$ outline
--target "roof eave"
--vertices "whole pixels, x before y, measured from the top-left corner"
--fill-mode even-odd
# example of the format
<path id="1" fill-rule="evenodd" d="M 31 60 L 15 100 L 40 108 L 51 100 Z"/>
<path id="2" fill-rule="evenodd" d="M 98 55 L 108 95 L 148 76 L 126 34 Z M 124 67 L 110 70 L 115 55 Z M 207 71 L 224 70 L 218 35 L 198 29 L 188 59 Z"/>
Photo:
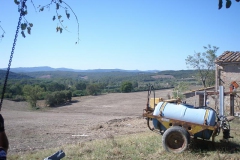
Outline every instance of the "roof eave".
<path id="1" fill-rule="evenodd" d="M 225 62 L 219 61 L 217 62 L 215 62 L 215 64 L 222 65 L 235 64 L 240 64 L 240 61 L 229 62 Z"/>

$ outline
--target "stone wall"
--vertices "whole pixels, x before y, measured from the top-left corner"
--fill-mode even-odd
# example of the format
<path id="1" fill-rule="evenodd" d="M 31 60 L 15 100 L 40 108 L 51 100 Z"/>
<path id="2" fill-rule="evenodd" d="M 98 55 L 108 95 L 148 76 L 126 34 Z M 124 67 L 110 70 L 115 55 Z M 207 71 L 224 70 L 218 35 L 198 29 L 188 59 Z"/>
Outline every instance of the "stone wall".
<path id="1" fill-rule="evenodd" d="M 230 91 L 230 84 L 234 81 L 235 81 L 240 85 L 240 63 L 238 64 L 231 64 L 222 66 L 223 68 L 220 72 L 220 77 L 222 81 L 220 81 L 220 85 L 223 85 L 226 93 L 227 90 L 227 92 Z M 240 90 L 240 87 L 239 88 L 236 90 Z"/>
<path id="2" fill-rule="evenodd" d="M 222 66 L 222 70 L 220 70 L 220 77 L 221 79 L 219 84 L 224 86 L 224 91 L 226 92 L 230 92 L 230 86 L 233 81 L 235 81 L 239 86 L 239 88 L 235 89 L 238 93 L 237 94 L 234 98 L 235 99 L 234 104 L 235 111 L 239 111 L 240 96 L 240 63 L 232 63 L 230 64 L 224 65 Z M 226 108 L 226 111 L 229 112 L 230 108 L 230 95 L 226 95 L 224 98 L 224 104 Z"/>

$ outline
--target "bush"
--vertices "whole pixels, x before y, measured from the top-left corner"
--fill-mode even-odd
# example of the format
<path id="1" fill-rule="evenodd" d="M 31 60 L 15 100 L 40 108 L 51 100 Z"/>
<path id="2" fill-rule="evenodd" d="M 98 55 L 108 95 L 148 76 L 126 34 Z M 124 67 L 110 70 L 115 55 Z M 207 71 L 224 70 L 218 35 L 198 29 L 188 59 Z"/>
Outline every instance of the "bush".
<path id="1" fill-rule="evenodd" d="M 131 92 L 133 90 L 133 86 L 131 82 L 123 82 L 121 86 L 121 91 L 125 93 Z"/>
<path id="2" fill-rule="evenodd" d="M 56 103 L 55 99 L 53 94 L 47 94 L 45 98 L 46 104 L 46 105 L 50 106 L 54 106 Z"/>
<path id="3" fill-rule="evenodd" d="M 97 95 L 97 93 L 101 91 L 99 85 L 97 84 L 89 84 L 86 89 L 86 90 L 89 95 Z"/>
<path id="4" fill-rule="evenodd" d="M 58 105 L 60 105 L 66 103 L 67 101 L 71 101 L 72 96 L 72 92 L 71 91 L 67 91 L 65 90 L 63 91 L 59 91 L 53 92 L 49 94 L 47 94 L 45 98 L 46 102 L 46 106 L 47 105 L 51 107 Z"/>
<path id="5" fill-rule="evenodd" d="M 12 93 L 5 93 L 4 96 L 4 98 L 12 98 Z"/>
<path id="6" fill-rule="evenodd" d="M 44 89 L 37 85 L 25 85 L 23 88 L 23 90 L 24 96 L 27 101 L 31 106 L 31 107 L 35 108 L 37 103 L 37 101 L 41 96 L 42 98 L 42 95 L 44 91 Z"/>
<path id="7" fill-rule="evenodd" d="M 20 95 L 16 95 L 15 98 L 14 96 L 12 100 L 15 101 L 24 101 L 25 100 L 24 96 Z"/>
<path id="8" fill-rule="evenodd" d="M 85 90 L 76 90 L 72 92 L 72 96 L 74 97 L 83 96 L 87 95 L 87 94 Z"/>

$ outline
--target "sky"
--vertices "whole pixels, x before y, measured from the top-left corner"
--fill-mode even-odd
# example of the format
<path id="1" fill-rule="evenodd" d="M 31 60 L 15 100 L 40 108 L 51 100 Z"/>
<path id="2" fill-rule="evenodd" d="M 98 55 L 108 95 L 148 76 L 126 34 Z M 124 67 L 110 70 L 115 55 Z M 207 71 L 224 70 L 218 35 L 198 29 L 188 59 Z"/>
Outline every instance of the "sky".
<path id="1" fill-rule="evenodd" d="M 225 51 L 239 51 L 240 37 L 240 25 L 239 16 L 240 4 L 233 0 L 231 8 L 225 9 L 225 0 L 221 10 L 218 9 L 218 0 L 187 0 L 183 1 L 169 0 L 165 1 L 161 0 L 64 0 L 72 8 L 78 19 L 78 24 L 71 10 L 67 10 L 70 14 L 70 20 L 67 19 L 63 10 L 63 25 L 66 26 L 68 31 L 64 30 L 62 34 L 56 32 L 56 28 L 60 23 L 51 19 L 56 13 L 54 4 L 40 13 L 38 6 L 49 4 L 52 0 L 33 0 L 36 10 L 30 0 L 27 1 L 28 15 L 25 17 L 28 22 L 33 23 L 32 33 L 24 38 L 19 34 L 16 44 L 13 58 L 11 68 L 22 67 L 33 67 L 48 66 L 54 68 L 89 69 L 102 69 L 149 70 L 182 70 L 191 69 L 186 66 L 185 60 L 188 55 L 194 55 L 195 52 L 204 52 L 203 46 L 211 45 L 219 47 L 217 54 L 218 57 Z M 13 0 L 0 0 L 0 24 L 5 32 L 4 37 L 0 41 L 0 68 L 7 68 L 19 17 L 18 7 L 15 5 Z M 78 39 L 79 32 L 79 44 L 74 44 Z M 0 28 L 0 35 L 4 32 Z"/>

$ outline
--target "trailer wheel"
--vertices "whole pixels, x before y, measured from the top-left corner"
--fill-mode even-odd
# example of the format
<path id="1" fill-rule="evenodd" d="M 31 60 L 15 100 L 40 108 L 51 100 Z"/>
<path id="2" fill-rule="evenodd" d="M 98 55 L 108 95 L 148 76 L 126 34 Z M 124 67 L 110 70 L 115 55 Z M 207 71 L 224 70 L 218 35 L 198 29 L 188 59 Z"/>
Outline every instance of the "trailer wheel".
<path id="1" fill-rule="evenodd" d="M 179 126 L 173 126 L 165 131 L 162 137 L 162 141 L 164 149 L 169 152 L 178 153 L 180 153 L 186 150 L 190 141 L 190 136 L 188 132 L 183 128 Z"/>

